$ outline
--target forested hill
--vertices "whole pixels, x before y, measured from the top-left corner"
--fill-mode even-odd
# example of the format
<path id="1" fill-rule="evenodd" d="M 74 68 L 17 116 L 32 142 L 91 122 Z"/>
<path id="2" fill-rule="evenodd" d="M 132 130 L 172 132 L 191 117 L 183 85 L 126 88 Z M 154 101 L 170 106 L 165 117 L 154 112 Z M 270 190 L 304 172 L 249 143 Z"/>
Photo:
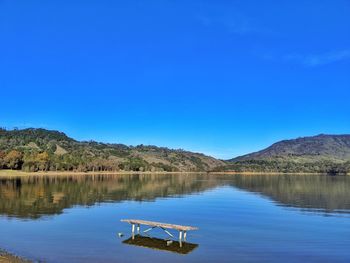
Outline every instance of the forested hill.
<path id="1" fill-rule="evenodd" d="M 161 147 L 140 145 L 134 147 L 121 144 L 115 144 L 101 143 L 93 141 L 78 141 L 71 138 L 61 132 L 42 129 L 37 129 L 31 128 L 20 130 L 10 130 L 0 129 L 0 169 L 14 169 L 26 171 L 209 171 L 216 167 L 224 164 L 224 162 L 202 154 L 181 150 L 174 150 Z"/>
<path id="2" fill-rule="evenodd" d="M 249 171 L 260 172 L 314 172 L 341 173 L 350 172 L 350 135 L 326 135 L 322 134 L 317 136 L 300 138 L 291 140 L 286 140 L 278 142 L 267 148 L 261 151 L 235 158 L 227 161 L 228 165 L 219 168 L 219 170 Z"/>
<path id="3" fill-rule="evenodd" d="M 264 150 L 232 159 L 225 162 L 203 154 L 152 146 L 128 146 L 121 144 L 113 144 L 90 141 L 77 141 L 60 132 L 43 129 L 32 129 L 10 130 L 0 129 L 0 169 L 13 169 L 27 171 L 167 171 L 171 172 L 180 171 L 225 171 L 248 172 L 305 172 L 350 173 L 350 135 L 321 135 L 277 142 Z"/>

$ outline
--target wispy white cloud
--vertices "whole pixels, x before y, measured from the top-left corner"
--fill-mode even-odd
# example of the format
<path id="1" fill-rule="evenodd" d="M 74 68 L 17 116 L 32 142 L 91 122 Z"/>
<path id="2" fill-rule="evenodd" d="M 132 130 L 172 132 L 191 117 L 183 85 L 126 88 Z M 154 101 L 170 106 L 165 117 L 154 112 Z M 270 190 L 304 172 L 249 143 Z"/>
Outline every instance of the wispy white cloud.
<path id="1" fill-rule="evenodd" d="M 350 59 L 350 49 L 345 49 L 347 50 L 334 51 L 326 53 L 320 54 L 299 54 L 295 53 L 286 55 L 283 58 L 288 61 L 292 61 L 303 64 L 304 66 L 313 67 L 320 66 L 337 62 Z"/>

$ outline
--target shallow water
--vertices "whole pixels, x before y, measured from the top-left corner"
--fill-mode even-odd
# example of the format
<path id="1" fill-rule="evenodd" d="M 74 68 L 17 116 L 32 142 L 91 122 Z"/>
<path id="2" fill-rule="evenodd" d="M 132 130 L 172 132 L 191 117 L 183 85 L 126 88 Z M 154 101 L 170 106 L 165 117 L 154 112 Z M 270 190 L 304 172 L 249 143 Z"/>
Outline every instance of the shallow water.
<path id="1" fill-rule="evenodd" d="M 0 179 L 0 247 L 31 259 L 52 262 L 263 262 L 350 262 L 350 176 L 288 175 L 188 175 L 176 175 L 147 175 L 31 177 Z M 131 238 L 131 226 L 119 220 L 124 218 L 133 218 L 179 224 L 198 226 L 200 230 L 188 233 L 187 242 L 180 244 L 175 241 L 167 244 L 168 235 L 160 230 L 152 230 L 149 237 L 145 234 Z M 123 233 L 124 237 L 119 237 L 117 233 Z M 176 237 L 178 233 L 171 231 Z"/>

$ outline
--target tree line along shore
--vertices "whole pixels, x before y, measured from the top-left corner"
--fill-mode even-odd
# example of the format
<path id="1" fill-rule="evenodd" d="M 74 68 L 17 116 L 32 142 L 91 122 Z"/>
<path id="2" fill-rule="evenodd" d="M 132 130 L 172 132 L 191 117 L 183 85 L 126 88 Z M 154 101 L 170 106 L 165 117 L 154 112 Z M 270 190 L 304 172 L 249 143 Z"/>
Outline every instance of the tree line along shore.
<path id="1" fill-rule="evenodd" d="M 350 172 L 350 135 L 321 135 L 277 142 L 264 150 L 229 160 L 220 160 L 204 154 L 192 152 L 181 149 L 172 149 L 148 145 L 129 146 L 121 144 L 104 143 L 92 141 L 77 141 L 58 131 L 39 129 L 8 130 L 0 128 L 0 170 L 13 170 L 27 172 L 82 172 L 102 173 L 109 172 L 115 173 L 130 172 L 227 172 L 250 173 L 313 173 L 346 174 Z"/>

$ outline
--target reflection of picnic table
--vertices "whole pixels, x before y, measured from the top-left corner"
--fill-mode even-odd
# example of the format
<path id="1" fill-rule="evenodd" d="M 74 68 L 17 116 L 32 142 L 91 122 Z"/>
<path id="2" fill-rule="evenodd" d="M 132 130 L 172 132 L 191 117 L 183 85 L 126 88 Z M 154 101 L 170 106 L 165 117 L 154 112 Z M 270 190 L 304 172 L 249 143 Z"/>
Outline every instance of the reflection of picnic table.
<path id="1" fill-rule="evenodd" d="M 140 225 L 146 225 L 151 227 L 142 232 L 144 232 L 145 233 L 157 227 L 163 229 L 166 233 L 172 237 L 174 236 L 166 229 L 174 229 L 179 231 L 179 239 L 181 242 L 182 238 L 182 234 L 184 238 L 185 241 L 187 236 L 187 231 L 195 230 L 199 230 L 198 229 L 197 227 L 187 226 L 178 225 L 158 222 L 141 220 L 127 219 L 123 219 L 122 222 L 126 222 L 132 225 L 132 233 L 135 233 L 135 224 L 137 227 L 137 231 L 139 235 L 140 231 Z"/>
<path id="2" fill-rule="evenodd" d="M 149 248 L 159 250 L 172 252 L 180 254 L 187 254 L 191 252 L 196 248 L 198 247 L 198 244 L 193 244 L 191 243 L 174 241 L 170 242 L 168 240 L 157 238 L 148 237 L 139 235 L 134 235 L 136 236 L 131 237 L 128 239 L 123 241 L 124 244 L 132 245 Z"/>

